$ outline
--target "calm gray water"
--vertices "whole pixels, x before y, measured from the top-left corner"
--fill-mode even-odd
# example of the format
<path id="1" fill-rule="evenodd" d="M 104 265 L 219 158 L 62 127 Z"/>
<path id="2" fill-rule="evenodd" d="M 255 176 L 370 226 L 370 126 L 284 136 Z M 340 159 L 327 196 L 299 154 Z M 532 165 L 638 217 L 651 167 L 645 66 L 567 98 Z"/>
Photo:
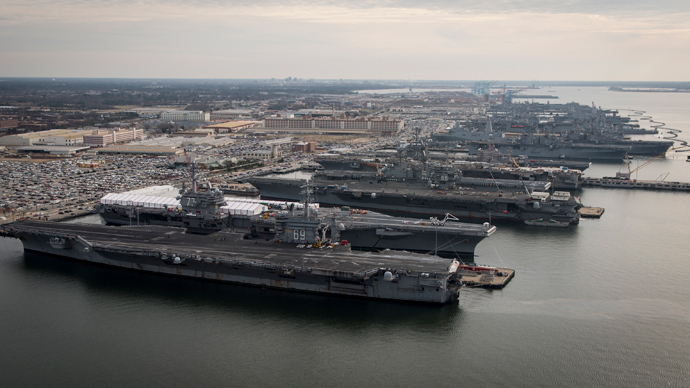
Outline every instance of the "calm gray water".
<path id="1" fill-rule="evenodd" d="M 586 220 L 571 230 L 547 230 L 505 226 L 478 246 L 478 262 L 515 268 L 517 277 L 502 291 L 464 289 L 458 305 L 432 307 L 303 294 L 148 275 L 23 253 L 20 241 L 0 238 L 0 387 L 238 386 L 337 387 L 366 386 L 487 387 L 690 387 L 690 273 L 688 249 L 690 233 L 690 194 L 596 189 L 580 192 L 584 203 L 607 208 L 600 220 Z M 628 106 L 646 110 L 660 120 L 666 119 L 651 111 L 668 109 L 668 121 L 690 133 L 689 115 L 668 108 L 666 98 L 684 98 L 688 107 L 690 96 L 664 94 L 658 101 L 649 93 L 614 93 L 598 88 L 548 88 L 562 95 L 583 95 L 581 102 L 616 108 Z M 654 163 L 639 172 L 650 179 L 668 171 L 670 180 L 690 181 L 690 165 L 683 156 Z M 619 170 L 619 165 L 595 165 L 588 175 L 607 175 Z"/>

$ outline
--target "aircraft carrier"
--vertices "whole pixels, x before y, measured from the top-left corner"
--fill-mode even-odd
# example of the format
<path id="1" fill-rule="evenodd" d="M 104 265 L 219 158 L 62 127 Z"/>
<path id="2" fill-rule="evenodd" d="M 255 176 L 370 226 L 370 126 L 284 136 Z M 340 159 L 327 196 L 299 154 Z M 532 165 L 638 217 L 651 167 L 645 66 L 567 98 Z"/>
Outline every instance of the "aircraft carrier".
<path id="1" fill-rule="evenodd" d="M 295 217 L 303 211 L 307 215 L 313 216 L 322 241 L 329 239 L 333 241 L 347 240 L 353 249 L 372 251 L 391 249 L 438 255 L 473 262 L 476 245 L 496 231 L 496 227 L 486 223 L 479 225 L 457 222 L 457 218 L 450 214 L 444 214 L 440 221 L 436 216 L 425 219 L 404 219 L 358 209 L 332 209 L 318 213 L 318 204 L 312 203 L 313 187 L 307 186 L 299 187 L 297 202 L 276 202 L 252 199 L 225 198 L 220 190 L 209 183 L 199 188 L 195 173 L 195 165 L 191 165 L 191 187 L 183 186 L 177 198 L 148 196 L 125 193 L 120 194 L 110 193 L 101 198 L 98 212 L 109 225 L 153 225 L 183 227 L 190 233 L 211 234 L 225 229 L 248 231 L 250 236 L 267 240 L 280 238 L 282 221 L 287 217 Z"/>
<path id="2" fill-rule="evenodd" d="M 665 153 L 675 142 L 671 140 L 632 140 L 626 137 L 627 120 L 617 115 L 618 112 L 572 103 L 566 104 L 509 104 L 491 108 L 488 119 L 462 123 L 458 122 L 453 128 L 448 128 L 447 132 L 431 135 L 438 142 L 463 142 L 463 146 L 474 154 L 480 149 L 495 149 L 514 155 L 526 155 L 532 158 L 548 158 L 602 160 L 622 160 L 626 154 L 633 155 L 655 156 Z"/>
<path id="3" fill-rule="evenodd" d="M 351 252 L 349 245 L 323 243 L 319 238 L 318 221 L 308 217 L 283 217 L 278 222 L 278 238 L 273 240 L 253 239 L 246 235 L 225 230 L 209 235 L 188 234 L 181 228 L 153 226 L 135 227 L 117 227 L 100 225 L 72 224 L 36 221 L 20 221 L 0 226 L 0 236 L 20 238 L 26 250 L 77 260 L 133 270 L 291 290 L 382 299 L 440 304 L 457 301 L 462 283 L 458 261 L 406 252 L 387 251 L 381 252 Z"/>
<path id="4" fill-rule="evenodd" d="M 493 187 L 494 191 L 475 190 L 471 189 L 430 187 L 418 182 L 373 180 L 347 181 L 335 185 L 333 181 L 313 180 L 312 184 L 315 188 L 314 200 L 324 206 L 346 206 L 377 211 L 388 214 L 410 217 L 443 217 L 450 214 L 464 221 L 478 222 L 513 221 L 522 223 L 526 220 L 537 219 L 551 219 L 567 222 L 574 225 L 579 223 L 579 209 L 582 204 L 566 192 L 555 192 L 551 194 L 544 192 L 500 191 Z M 255 177 L 246 180 L 260 190 L 262 197 L 286 200 L 299 200 L 304 182 L 286 178 Z"/>
<path id="5" fill-rule="evenodd" d="M 325 206 L 346 206 L 406 217 L 444 217 L 449 214 L 463 221 L 477 222 L 510 221 L 521 222 L 537 219 L 551 219 L 573 225 L 579 223 L 581 202 L 566 192 L 547 192 L 551 186 L 550 182 L 514 180 L 505 180 L 463 177 L 457 167 L 447 163 L 430 162 L 426 156 L 426 147 L 420 142 L 400 150 L 397 159 L 389 163 L 373 176 L 363 173 L 357 176 L 345 173 L 341 181 L 313 178 L 309 184 L 313 189 L 313 200 Z M 252 177 L 246 181 L 259 189 L 262 197 L 296 201 L 302 197 L 304 182 L 284 177 Z"/>
<path id="6" fill-rule="evenodd" d="M 447 215 L 440 219 L 436 218 L 419 219 L 395 217 L 361 209 L 317 209 L 312 203 L 312 213 L 317 214 L 326 233 L 322 237 L 338 241 L 346 240 L 354 250 L 375 251 L 389 249 L 431 254 L 473 262 L 475 249 L 482 240 L 495 232 L 496 227 L 487 223 L 482 225 L 460 222 L 453 216 Z M 166 198 L 109 194 L 104 197 L 98 211 L 108 225 L 131 226 L 163 226 L 186 227 L 189 231 L 201 234 L 210 234 L 225 229 L 246 231 L 256 238 L 275 238 L 277 221 L 283 215 L 302 211 L 304 204 L 294 202 L 242 199 L 233 199 L 240 202 L 226 202 L 210 209 L 214 202 L 208 199 L 203 206 L 199 204 L 190 206 L 188 200 L 184 206 L 176 204 L 170 208 L 153 208 L 142 205 L 162 202 Z M 214 214 L 216 220 L 205 229 L 199 227 L 204 221 L 196 219 L 205 214 Z M 240 208 L 257 210 L 232 214 L 225 211 Z M 216 197 L 212 191 L 207 195 L 211 199 Z M 116 200 L 112 198 L 130 198 L 127 200 Z M 196 192 L 196 198 L 205 194 Z M 181 199 L 188 198 L 185 193 Z"/>

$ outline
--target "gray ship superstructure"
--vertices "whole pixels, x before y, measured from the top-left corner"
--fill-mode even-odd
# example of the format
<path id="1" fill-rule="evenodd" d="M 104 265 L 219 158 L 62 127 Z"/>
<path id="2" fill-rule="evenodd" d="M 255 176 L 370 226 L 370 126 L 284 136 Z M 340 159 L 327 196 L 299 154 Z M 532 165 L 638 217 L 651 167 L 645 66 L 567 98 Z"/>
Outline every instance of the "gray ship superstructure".
<path id="1" fill-rule="evenodd" d="M 194 181 L 193 187 L 180 190 L 181 195 L 177 199 L 138 195 L 121 195 L 113 193 L 106 195 L 101 199 L 98 211 L 106 222 L 113 225 L 156 225 L 185 227 L 192 233 L 208 234 L 219 231 L 231 225 L 229 214 L 221 209 L 227 204 L 222 191 L 210 185 L 205 189 L 201 190 L 197 189 L 196 181 Z"/>
<path id="2" fill-rule="evenodd" d="M 208 189 L 185 193 L 176 199 L 163 197 L 110 193 L 101 198 L 97 211 L 108 225 L 133 226 L 155 225 L 161 226 L 187 227 L 192 233 L 207 234 L 214 233 L 226 228 L 239 227 L 251 227 L 247 216 L 257 214 L 267 208 L 258 201 L 237 199 L 231 202 L 215 189 Z M 256 206 L 244 206 L 247 202 Z"/>

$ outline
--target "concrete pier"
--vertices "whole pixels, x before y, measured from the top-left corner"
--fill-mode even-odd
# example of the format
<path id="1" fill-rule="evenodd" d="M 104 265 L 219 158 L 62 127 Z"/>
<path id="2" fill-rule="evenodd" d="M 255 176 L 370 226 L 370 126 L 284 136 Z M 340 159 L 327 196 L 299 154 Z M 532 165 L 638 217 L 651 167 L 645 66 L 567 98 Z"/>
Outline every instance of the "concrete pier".
<path id="1" fill-rule="evenodd" d="M 460 265 L 458 272 L 461 276 L 461 280 L 464 286 L 471 287 L 491 288 L 498 289 L 504 288 L 515 275 L 515 271 L 511 269 L 469 264 Z"/>
<path id="2" fill-rule="evenodd" d="M 652 181 L 645 180 L 625 179 L 609 177 L 602 178 L 584 178 L 582 185 L 584 187 L 598 187 L 609 188 L 632 189 L 658 190 L 681 191 L 690 192 L 690 183 L 682 182 Z"/>
<path id="3" fill-rule="evenodd" d="M 586 218 L 600 218 L 606 209 L 599 207 L 584 207 L 579 210 L 581 217 Z"/>

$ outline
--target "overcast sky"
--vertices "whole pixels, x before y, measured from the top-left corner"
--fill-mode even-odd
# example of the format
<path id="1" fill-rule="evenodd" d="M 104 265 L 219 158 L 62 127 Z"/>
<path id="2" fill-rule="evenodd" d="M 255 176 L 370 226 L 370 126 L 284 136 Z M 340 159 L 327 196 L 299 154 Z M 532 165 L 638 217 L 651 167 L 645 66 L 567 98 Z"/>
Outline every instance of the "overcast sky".
<path id="1" fill-rule="evenodd" d="M 406 79 L 458 80 L 465 79 L 554 80 L 690 81 L 690 0 L 602 1 L 535 0 L 509 1 L 397 0 L 367 1 L 343 0 L 254 0 L 0 0 L 0 76 L 194 78 L 285 78 Z"/>

